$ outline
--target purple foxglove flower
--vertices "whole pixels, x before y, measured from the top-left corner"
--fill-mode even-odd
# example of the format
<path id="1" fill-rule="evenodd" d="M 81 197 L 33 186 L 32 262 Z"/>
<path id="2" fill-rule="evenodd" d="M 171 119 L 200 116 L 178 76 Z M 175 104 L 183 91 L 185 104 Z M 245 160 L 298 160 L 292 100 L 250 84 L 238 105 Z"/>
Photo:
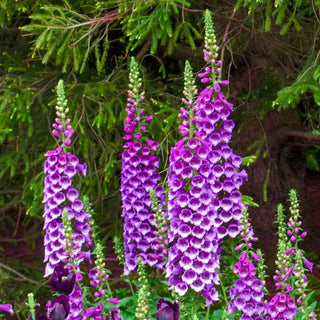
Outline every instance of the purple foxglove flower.
<path id="1" fill-rule="evenodd" d="M 193 132 L 180 131 L 185 138 L 177 143 L 171 150 L 169 162 L 169 169 L 168 184 L 170 188 L 168 198 L 168 215 L 170 222 L 169 240 L 171 244 L 168 257 L 167 274 L 169 285 L 181 295 L 184 295 L 189 288 L 202 293 L 206 298 L 207 307 L 214 301 L 218 300 L 218 294 L 213 285 L 220 283 L 217 272 L 219 268 L 220 246 L 223 239 L 228 236 L 234 238 L 240 231 L 239 225 L 244 204 L 241 200 L 241 196 L 238 190 L 247 177 L 245 171 L 238 171 L 241 164 L 241 158 L 233 153 L 229 145 L 234 124 L 229 118 L 230 113 L 233 109 L 232 104 L 227 101 L 218 82 L 210 83 L 220 71 L 219 62 L 211 58 L 217 54 L 205 49 L 205 61 L 208 57 L 211 64 L 210 73 L 208 68 L 205 73 L 200 74 L 201 82 L 211 84 L 201 92 L 189 114 L 187 110 L 181 108 L 183 119 L 192 119 L 192 123 L 196 125 L 197 130 Z M 206 251 L 190 242 L 194 238 L 203 239 L 214 244 Z M 252 277 L 255 273 L 255 269 L 252 263 L 246 272 Z M 210 38 L 214 37 L 213 30 L 209 28 Z M 252 307 L 249 303 L 247 308 L 250 315 Z M 244 274 L 244 270 L 239 271 L 240 275 Z M 184 123 L 180 129 L 185 129 Z"/>
<path id="2" fill-rule="evenodd" d="M 211 167 L 208 160 L 211 145 L 205 143 L 197 137 L 189 137 L 185 140 L 179 141 L 171 150 L 170 157 L 168 182 L 169 188 L 168 216 L 171 222 L 170 224 L 169 239 L 171 242 L 168 258 L 168 263 L 166 272 L 169 279 L 169 286 L 181 295 L 184 295 L 189 288 L 201 293 L 206 297 L 207 305 L 218 299 L 217 292 L 212 284 L 218 284 L 218 277 L 216 273 L 219 266 L 218 241 L 219 243 L 218 232 L 214 225 L 214 220 L 216 216 L 213 205 L 215 198 L 210 188 L 211 174 L 206 167 Z M 215 244 L 205 248 L 205 243 L 212 243 Z M 210 216 L 209 212 L 214 212 Z"/>
<path id="3" fill-rule="evenodd" d="M 159 299 L 157 306 L 156 319 L 159 320 L 178 320 L 179 318 L 179 305 L 178 301 L 176 301 L 173 303 L 163 299 Z"/>
<path id="4" fill-rule="evenodd" d="M 310 261 L 306 258 L 304 258 L 304 263 L 305 267 L 309 269 L 310 273 L 312 273 L 313 266 L 313 262 Z"/>
<path id="5" fill-rule="evenodd" d="M 292 298 L 285 293 L 283 292 L 276 295 L 271 299 L 267 305 L 266 310 L 269 315 L 270 315 L 271 319 L 282 319 L 293 320 L 295 316 L 297 311 L 297 307 L 296 304 Z"/>
<path id="6" fill-rule="evenodd" d="M 155 227 L 154 212 L 150 209 L 152 201 L 150 200 L 149 189 L 154 189 L 159 200 L 160 204 L 164 204 L 164 197 L 163 188 L 157 185 L 160 177 L 157 171 L 160 161 L 158 157 L 151 153 L 158 148 L 158 143 L 146 136 L 146 130 L 141 130 L 140 124 L 147 127 L 153 116 L 145 116 L 141 103 L 142 100 L 139 91 L 141 84 L 138 72 L 138 66 L 133 58 L 131 65 L 130 82 L 133 88 L 137 89 L 135 94 L 132 90 L 128 90 L 129 98 L 133 106 L 127 106 L 127 116 L 124 131 L 129 127 L 132 132 L 130 139 L 124 136 L 126 141 L 122 157 L 121 187 L 122 203 L 122 216 L 124 219 L 124 236 L 125 259 L 124 274 L 128 275 L 131 272 L 137 270 L 137 260 L 139 256 L 142 258 L 142 263 L 162 269 L 164 269 L 164 257 L 162 248 L 156 236 L 157 232 Z"/>
<path id="7" fill-rule="evenodd" d="M 44 171 L 46 174 L 44 181 L 44 192 L 43 202 L 45 205 L 43 217 L 44 217 L 44 229 L 46 232 L 44 239 L 46 268 L 45 273 L 45 278 L 54 272 L 55 267 L 68 258 L 65 246 L 66 242 L 65 236 L 65 232 L 62 221 L 63 211 L 67 210 L 69 219 L 74 219 L 77 231 L 74 235 L 75 240 L 78 235 L 83 236 L 84 240 L 83 244 L 90 248 L 90 223 L 86 213 L 82 210 L 83 204 L 78 198 L 79 192 L 72 187 L 72 179 L 78 172 L 85 176 L 86 172 L 86 164 L 80 164 L 78 158 L 68 151 L 68 147 L 71 143 L 71 137 L 74 133 L 70 124 L 70 119 L 65 119 L 64 111 L 66 103 L 63 87 L 63 81 L 60 80 L 57 87 L 58 100 L 57 117 L 53 126 L 57 132 L 60 132 L 59 139 L 60 146 L 54 150 L 48 151 L 45 155 L 47 158 L 44 165 Z M 81 246 L 74 242 L 73 246 L 75 249 L 73 253 L 76 257 L 81 251 Z M 62 282 L 64 287 L 66 282 Z"/>
<path id="8" fill-rule="evenodd" d="M 75 283 L 75 273 L 73 272 L 69 273 L 68 269 L 65 269 L 59 265 L 55 267 L 54 271 L 50 280 L 50 286 L 53 291 L 56 291 L 65 295 L 69 295 L 73 290 Z"/>
<path id="9" fill-rule="evenodd" d="M 78 198 L 79 193 L 75 188 L 71 187 L 72 181 L 72 177 L 76 172 L 80 172 L 78 169 L 79 163 L 74 167 L 75 163 L 79 161 L 75 155 L 71 154 L 65 154 L 61 148 L 54 151 L 54 154 L 49 155 L 45 163 L 45 171 L 47 171 L 47 175 L 44 181 L 44 201 L 45 205 L 44 220 L 44 228 L 46 232 L 45 241 L 45 258 L 44 262 L 47 262 L 46 267 L 45 277 L 52 274 L 56 265 L 67 258 L 64 247 L 65 243 L 64 234 L 64 228 L 62 222 L 62 217 L 64 208 L 68 211 L 69 218 L 75 220 L 77 224 L 77 234 L 84 235 L 85 243 L 89 248 L 90 244 L 90 239 L 88 231 L 90 230 L 89 221 L 84 218 L 88 215 L 82 210 L 83 204 Z M 80 246 L 75 254 L 81 251 Z"/>
<path id="10" fill-rule="evenodd" d="M 53 302 L 53 304 L 50 300 L 47 304 L 47 317 L 45 317 L 49 320 L 63 320 L 67 318 L 70 310 L 69 301 L 67 297 L 63 295 L 61 295 L 56 298 Z"/>
<path id="11" fill-rule="evenodd" d="M 117 308 L 111 308 L 109 312 L 109 320 L 122 320 L 121 313 L 121 311 Z"/>
<path id="12" fill-rule="evenodd" d="M 223 221 L 222 226 L 226 227 L 226 232 L 220 234 L 221 239 L 227 236 L 235 237 L 239 232 L 239 228 L 236 230 L 241 218 L 241 212 L 244 207 L 241 197 L 238 191 L 240 187 L 247 177 L 245 171 L 237 172 L 241 162 L 241 158 L 234 154 L 228 144 L 231 137 L 232 127 L 225 131 L 224 126 L 230 126 L 228 117 L 229 113 L 229 106 L 222 92 L 215 96 L 212 89 L 206 87 L 200 94 L 196 102 L 196 113 L 199 118 L 197 125 L 197 134 L 203 141 L 207 141 L 211 143 L 208 159 L 209 169 L 206 170 L 210 172 L 209 177 L 211 182 L 210 186 L 214 196 L 219 202 L 219 206 L 215 209 L 217 217 L 221 217 Z M 216 186 L 221 184 L 223 187 L 226 183 L 226 188 L 217 189 Z M 228 215 L 228 219 L 225 215 L 226 211 Z"/>
<path id="13" fill-rule="evenodd" d="M 199 75 L 203 83 L 210 83 L 199 95 L 190 111 L 181 108 L 183 119 L 191 119 L 196 128 L 195 133 L 191 127 L 188 134 L 181 130 L 181 134 L 186 137 L 175 145 L 170 151 L 168 184 L 170 188 L 168 196 L 168 217 L 170 221 L 169 240 L 171 244 L 168 256 L 168 263 L 166 271 L 170 287 L 183 296 L 189 288 L 202 293 L 206 298 L 206 307 L 218 299 L 218 294 L 214 286 L 220 282 L 218 274 L 220 254 L 220 245 L 223 239 L 228 236 L 234 238 L 240 231 L 239 224 L 244 204 L 238 191 L 246 177 L 245 171 L 238 172 L 241 162 L 241 158 L 234 154 L 229 144 L 234 126 L 233 120 L 228 119 L 233 105 L 227 102 L 218 81 L 212 82 L 215 78 L 215 73 L 220 73 L 219 62 L 211 58 L 217 54 L 212 50 L 205 50 L 205 61 L 208 57 L 212 66 L 205 68 L 206 72 Z M 204 248 L 196 242 L 194 238 L 201 239 L 212 244 Z M 212 26 L 209 32 L 207 38 L 214 38 Z M 251 268 L 248 274 L 253 275 L 256 270 Z M 189 99 L 184 99 L 185 104 Z M 204 20 L 208 20 L 208 14 Z M 185 88 L 185 92 L 189 91 Z"/>
<path id="14" fill-rule="evenodd" d="M 242 316 L 241 319 L 257 319 L 253 317 L 260 317 L 265 311 L 266 305 L 262 302 L 264 295 L 263 290 L 264 286 L 261 280 L 255 277 L 256 270 L 254 265 L 250 262 L 249 258 L 244 251 L 240 256 L 238 261 L 235 265 L 233 270 L 235 274 L 239 274 L 240 278 L 236 280 L 234 286 L 230 288 L 230 293 L 231 299 L 229 305 L 229 313 L 237 310 L 242 312 Z"/>
<path id="15" fill-rule="evenodd" d="M 92 318 L 95 320 L 103 320 L 103 305 L 101 304 L 93 308 L 87 309 L 86 308 L 83 312 L 83 315 L 81 319 L 82 320 L 84 320 Z"/>
<path id="16" fill-rule="evenodd" d="M 0 311 L 12 314 L 14 313 L 13 308 L 11 304 L 0 304 Z"/>
<path id="17" fill-rule="evenodd" d="M 77 318 L 81 315 L 83 307 L 83 301 L 82 303 L 83 298 L 83 294 L 81 289 L 79 288 L 77 284 L 76 284 L 72 292 L 68 297 L 69 299 L 70 308 L 69 313 L 69 318 L 72 319 L 79 319 Z"/>
<path id="18" fill-rule="evenodd" d="M 120 299 L 117 297 L 113 297 L 115 298 L 109 298 L 108 301 L 113 304 L 119 304 L 120 303 Z"/>

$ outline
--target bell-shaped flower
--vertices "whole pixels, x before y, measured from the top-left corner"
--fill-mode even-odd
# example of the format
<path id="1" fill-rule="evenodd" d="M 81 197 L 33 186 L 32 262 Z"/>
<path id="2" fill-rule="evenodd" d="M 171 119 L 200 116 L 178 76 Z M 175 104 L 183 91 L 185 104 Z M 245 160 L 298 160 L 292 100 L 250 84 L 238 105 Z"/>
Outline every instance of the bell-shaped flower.
<path id="1" fill-rule="evenodd" d="M 65 320 L 68 316 L 70 309 L 69 300 L 66 296 L 62 295 L 59 295 L 53 302 L 53 304 L 50 300 L 47 304 L 47 315 L 45 319 L 43 315 L 42 317 L 44 318 L 38 320 L 46 320 L 44 319 L 51 320 Z"/>
<path id="2" fill-rule="evenodd" d="M 176 301 L 173 303 L 163 299 L 159 299 L 157 306 L 156 319 L 159 320 L 178 320 L 179 318 L 179 305 L 177 301 Z"/>
<path id="3" fill-rule="evenodd" d="M 12 314 L 14 313 L 13 308 L 11 304 L 0 304 L 0 311 Z"/>
<path id="4" fill-rule="evenodd" d="M 121 313 L 121 311 L 117 308 L 111 308 L 109 312 L 109 320 L 122 320 Z"/>
<path id="5" fill-rule="evenodd" d="M 73 272 L 69 273 L 69 270 L 64 268 L 59 265 L 55 267 L 55 268 L 50 281 L 50 286 L 52 290 L 57 292 L 62 293 L 65 295 L 69 295 L 73 290 L 75 283 L 75 273 Z"/>

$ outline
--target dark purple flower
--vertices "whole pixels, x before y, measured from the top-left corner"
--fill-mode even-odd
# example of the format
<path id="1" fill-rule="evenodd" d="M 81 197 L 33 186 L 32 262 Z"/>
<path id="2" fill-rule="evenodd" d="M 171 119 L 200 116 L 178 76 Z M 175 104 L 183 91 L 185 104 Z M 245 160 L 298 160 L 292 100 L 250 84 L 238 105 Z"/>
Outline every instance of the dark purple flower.
<path id="1" fill-rule="evenodd" d="M 12 314 L 14 313 L 13 308 L 11 304 L 0 304 L 0 311 L 1 311 Z"/>
<path id="2" fill-rule="evenodd" d="M 56 266 L 52 275 L 50 282 L 50 286 L 53 291 L 56 291 L 65 295 L 69 295 L 72 291 L 74 287 L 75 283 L 75 274 L 76 273 L 72 272 L 70 274 L 68 269 L 64 268 L 59 265 L 60 266 Z"/>
<path id="3" fill-rule="evenodd" d="M 156 319 L 159 320 L 178 320 L 179 318 L 179 303 L 176 301 L 173 303 L 163 299 L 159 299 L 157 306 Z"/>
<path id="4" fill-rule="evenodd" d="M 48 320 L 47 316 L 43 315 L 41 315 L 37 317 L 36 320 Z M 32 318 L 27 319 L 30 320 L 32 320 Z"/>
<path id="5" fill-rule="evenodd" d="M 109 320 L 122 320 L 121 313 L 120 309 L 116 308 L 111 308 L 109 312 Z"/>
<path id="6" fill-rule="evenodd" d="M 66 319 L 68 315 L 70 310 L 69 301 L 67 297 L 63 295 L 61 295 L 56 298 L 52 304 L 51 301 L 48 302 L 47 307 L 47 319 L 50 320 L 62 320 Z"/>

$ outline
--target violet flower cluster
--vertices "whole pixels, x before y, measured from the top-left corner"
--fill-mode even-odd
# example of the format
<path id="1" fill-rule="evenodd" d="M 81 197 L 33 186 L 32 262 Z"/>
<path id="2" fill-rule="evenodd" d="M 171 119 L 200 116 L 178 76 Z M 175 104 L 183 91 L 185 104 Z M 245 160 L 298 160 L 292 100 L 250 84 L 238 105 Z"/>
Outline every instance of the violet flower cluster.
<path id="1" fill-rule="evenodd" d="M 91 240 L 90 215 L 83 210 L 84 204 L 79 198 L 79 192 L 73 185 L 72 180 L 78 172 L 85 176 L 87 168 L 86 164 L 81 164 L 77 156 L 69 152 L 68 148 L 71 144 L 71 138 L 74 133 L 70 124 L 71 120 L 66 118 L 68 110 L 63 87 L 63 81 L 60 80 L 57 87 L 57 96 L 58 96 L 56 109 L 57 117 L 53 126 L 53 135 L 58 138 L 60 145 L 56 150 L 46 152 L 47 159 L 44 165 L 44 171 L 46 175 L 44 182 L 44 201 L 45 205 L 44 220 L 44 229 L 46 233 L 44 238 L 46 270 L 45 275 L 46 277 L 52 274 L 51 287 L 54 290 L 64 294 L 62 297 L 68 302 L 68 308 L 66 314 L 68 320 L 80 320 L 87 314 L 91 314 L 93 310 L 83 310 L 83 293 L 79 284 L 82 279 L 79 265 L 84 260 L 91 262 L 91 248 L 93 244 Z M 54 309 L 56 304 L 47 307 L 48 314 Z M 98 320 L 99 311 L 102 318 L 102 313 L 98 310 L 96 310 Z M 63 268 L 61 263 L 66 264 Z"/>
<path id="2" fill-rule="evenodd" d="M 266 310 L 269 316 L 266 317 L 267 320 L 271 320 L 284 319 L 290 320 L 294 319 L 294 318 L 296 314 L 297 308 L 295 301 L 288 295 L 284 292 L 276 294 L 267 304 Z"/>
<path id="3" fill-rule="evenodd" d="M 219 278 L 217 272 L 219 265 L 219 251 L 218 240 L 220 236 L 215 226 L 213 217 L 215 213 L 214 202 L 214 195 L 210 189 L 210 163 L 207 157 L 210 150 L 207 144 L 195 138 L 192 137 L 186 140 L 181 140 L 171 149 L 170 158 L 168 183 L 169 187 L 168 212 L 170 223 L 169 240 L 172 244 L 169 250 L 167 271 L 166 275 L 169 279 L 169 284 L 177 292 L 181 295 L 185 294 L 190 287 L 197 292 L 201 292 L 206 296 L 208 305 L 214 301 L 218 300 L 218 294 L 213 285 L 219 283 Z"/>
<path id="4" fill-rule="evenodd" d="M 142 257 L 142 263 L 154 266 L 160 269 L 164 269 L 163 249 L 157 237 L 157 233 L 155 227 L 154 214 L 150 209 L 152 202 L 149 193 L 150 188 L 154 189 L 159 200 L 163 202 L 164 199 L 163 188 L 157 185 L 161 175 L 155 171 L 159 168 L 160 158 L 152 154 L 157 148 L 159 143 L 147 137 L 146 132 L 148 122 L 152 121 L 152 116 L 146 116 L 141 104 L 144 99 L 144 92 L 140 90 L 142 84 L 139 76 L 138 65 L 132 57 L 131 65 L 130 81 L 128 93 L 127 114 L 124 130 L 126 133 L 123 138 L 127 141 L 124 145 L 124 151 L 122 155 L 122 166 L 121 185 L 122 201 L 124 224 L 124 235 L 125 259 L 124 274 L 127 275 L 131 272 L 137 270 L 137 261 L 138 257 Z"/>
<path id="5" fill-rule="evenodd" d="M 205 16 L 206 30 L 206 40 L 204 52 L 204 58 L 210 65 L 210 67 L 206 67 L 204 72 L 198 74 L 202 82 L 210 85 L 200 92 L 199 96 L 196 102 L 195 111 L 197 122 L 198 135 L 201 139 L 210 143 L 211 147 L 208 159 L 210 159 L 212 176 L 211 190 L 216 195 L 215 204 L 215 221 L 220 234 L 224 234 L 227 236 L 235 237 L 239 232 L 239 224 L 244 206 L 239 190 L 243 182 L 247 179 L 247 173 L 243 170 L 239 171 L 242 160 L 240 156 L 234 154 L 229 144 L 235 124 L 229 117 L 233 109 L 232 103 L 228 102 L 221 90 L 221 85 L 228 85 L 228 80 L 219 80 L 221 69 L 221 62 L 218 58 L 216 42 L 210 13 L 207 9 Z"/>
<path id="6" fill-rule="evenodd" d="M 263 288 L 264 290 L 264 275 L 261 256 L 255 252 L 252 247 L 252 242 L 257 241 L 257 237 L 255 237 L 251 226 L 248 212 L 245 207 L 242 212 L 242 217 L 240 221 L 240 235 L 243 242 L 234 249 L 237 251 L 241 249 L 244 251 L 240 254 L 238 262 L 234 265 L 233 272 L 239 276 L 240 278 L 236 280 L 234 286 L 230 288 L 230 300 L 228 309 L 229 313 L 236 311 L 241 311 L 241 320 L 257 320 L 264 319 L 263 316 L 266 306 L 263 301 L 264 295 Z M 254 263 L 250 261 L 250 255 L 255 262 L 261 263 L 258 266 L 258 273 Z"/>
<path id="7" fill-rule="evenodd" d="M 258 278 L 256 276 L 256 269 L 255 265 L 251 262 L 245 251 L 240 256 L 238 262 L 234 265 L 233 272 L 239 275 L 240 278 L 236 280 L 234 286 L 230 288 L 230 294 L 231 300 L 229 304 L 229 313 L 236 311 L 241 311 L 242 313 L 241 320 L 262 319 L 263 314 L 265 311 L 265 304 L 262 300 L 264 296 L 263 290 L 264 286 L 263 282 Z"/>
<path id="8" fill-rule="evenodd" d="M 168 183 L 169 187 L 168 204 L 168 217 L 170 221 L 169 240 L 171 244 L 169 251 L 166 276 L 169 280 L 169 286 L 179 294 L 184 295 L 189 288 L 202 293 L 206 298 L 208 306 L 219 298 L 214 285 L 219 283 L 219 277 L 217 273 L 219 266 L 218 240 L 219 235 L 212 218 L 214 214 L 214 202 L 215 196 L 210 188 L 212 182 L 211 165 L 208 155 L 211 149 L 211 145 L 194 134 L 194 126 L 196 122 L 193 111 L 193 98 L 196 93 L 192 78 L 191 66 L 186 62 L 185 75 L 185 97 L 183 101 L 187 108 L 182 107 L 179 116 L 183 121 L 179 128 L 181 133 L 185 138 L 176 143 L 170 153 Z"/>
<path id="9" fill-rule="evenodd" d="M 303 252 L 298 246 L 298 242 L 302 240 L 306 235 L 301 226 L 302 225 L 301 218 L 299 214 L 299 207 L 297 195 L 295 190 L 290 190 L 289 197 L 291 205 L 290 210 L 291 215 L 287 224 L 285 222 L 285 218 L 282 205 L 278 205 L 277 212 L 278 233 L 279 237 L 278 244 L 278 253 L 276 262 L 277 268 L 274 275 L 275 285 L 281 291 L 272 298 L 267 307 L 267 311 L 269 315 L 269 319 L 277 319 L 282 317 L 289 320 L 294 319 L 297 311 L 297 305 L 294 298 L 302 305 L 302 311 L 306 312 L 308 304 L 306 300 L 307 296 L 305 292 L 308 282 L 305 272 L 304 265 L 311 273 L 312 269 L 312 263 L 303 256 Z M 314 318 L 314 313 L 311 313 L 310 319 Z M 298 295 L 293 293 L 295 288 Z"/>
<path id="10" fill-rule="evenodd" d="M 83 210 L 83 204 L 79 198 L 79 193 L 72 185 L 72 179 L 77 173 L 81 173 L 84 177 L 86 174 L 86 164 L 80 164 L 79 160 L 76 155 L 65 150 L 71 143 L 71 138 L 74 133 L 70 125 L 71 120 L 66 118 L 66 113 L 68 110 L 64 96 L 63 83 L 60 79 L 58 86 L 58 106 L 56 107 L 58 118 L 55 119 L 53 134 L 61 140 L 61 144 L 56 150 L 48 151 L 45 155 L 47 158 L 44 165 L 44 172 L 46 176 L 44 180 L 44 197 L 43 202 L 45 206 L 43 217 L 44 217 L 44 229 L 46 233 L 44 238 L 46 270 L 45 271 L 45 277 L 51 275 L 55 267 L 62 261 L 68 260 L 68 252 L 65 247 L 64 227 L 62 222 L 63 210 L 67 209 L 69 218 L 75 221 L 75 227 L 77 231 L 73 233 L 73 239 L 75 250 L 72 254 L 77 255 L 83 254 L 82 249 L 82 245 L 90 246 L 90 232 L 89 217 Z"/>
<path id="11" fill-rule="evenodd" d="M 187 106 L 182 108 L 179 117 L 184 120 L 179 128 L 181 133 L 185 138 L 178 142 L 171 150 L 170 157 L 168 182 L 169 186 L 168 215 L 170 222 L 169 240 L 172 244 L 168 257 L 167 276 L 171 287 L 181 295 L 185 294 L 189 288 L 202 293 L 206 298 L 206 306 L 219 299 L 214 285 L 219 284 L 219 261 L 221 249 L 221 241 L 225 236 L 235 237 L 239 232 L 239 223 L 244 205 L 241 201 L 241 196 L 238 190 L 247 176 L 244 171 L 238 172 L 242 159 L 233 153 L 229 145 L 234 125 L 233 121 L 228 119 L 233 105 L 226 101 L 215 78 L 220 71 L 220 62 L 216 61 L 216 50 L 214 34 L 210 12 L 207 10 L 205 19 L 206 25 L 206 48 L 204 52 L 206 62 L 210 56 L 211 68 L 206 68 L 206 72 L 200 75 L 203 83 L 208 83 L 208 87 L 201 92 L 195 103 L 193 101 L 196 91 L 193 83 L 190 79 L 190 71 L 186 65 L 186 76 L 183 102 Z M 219 81 L 224 85 L 228 82 Z"/>

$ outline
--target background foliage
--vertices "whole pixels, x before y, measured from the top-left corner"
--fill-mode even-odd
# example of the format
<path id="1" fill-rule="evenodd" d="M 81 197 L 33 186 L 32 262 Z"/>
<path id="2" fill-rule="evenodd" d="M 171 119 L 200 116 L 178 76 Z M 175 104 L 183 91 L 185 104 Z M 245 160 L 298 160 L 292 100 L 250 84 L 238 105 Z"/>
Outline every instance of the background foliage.
<path id="1" fill-rule="evenodd" d="M 55 94 L 54 89 L 60 77 L 64 80 L 73 125 L 78 135 L 72 148 L 88 165 L 88 177 L 81 188 L 94 204 L 104 240 L 115 234 L 121 234 L 119 182 L 123 121 L 125 116 L 126 94 L 128 79 L 128 60 L 133 54 L 139 62 L 146 85 L 147 112 L 156 114 L 150 132 L 161 144 L 163 178 L 166 174 L 168 151 L 176 136 L 176 125 L 183 83 L 182 76 L 184 61 L 188 59 L 197 73 L 203 67 L 202 58 L 203 32 L 202 13 L 206 8 L 212 11 L 224 67 L 224 77 L 231 80 L 229 98 L 236 106 L 235 118 L 239 129 L 239 136 L 244 135 L 249 122 L 259 124 L 267 113 L 288 110 L 293 119 L 297 113 L 300 125 L 297 129 L 303 145 L 307 145 L 304 161 L 310 169 L 319 172 L 320 160 L 318 143 L 320 94 L 319 40 L 320 0 L 233 0 L 216 1 L 194 0 L 106 1 L 82 0 L 73 1 L 61 0 L 18 1 L 3 0 L 0 5 L 0 123 L 0 212 L 1 226 L 5 236 L 18 236 L 20 229 L 41 228 L 43 154 L 56 145 L 50 130 L 54 115 Z M 254 154 L 259 158 L 268 159 L 268 133 L 240 147 L 240 154 L 244 156 Z M 270 178 L 266 171 L 263 186 L 252 187 L 262 189 L 267 200 Z M 8 242 L 0 242 L 2 249 L 6 248 Z M 305 144 L 306 139 L 317 142 Z M 284 199 L 288 190 L 283 190 Z"/>

